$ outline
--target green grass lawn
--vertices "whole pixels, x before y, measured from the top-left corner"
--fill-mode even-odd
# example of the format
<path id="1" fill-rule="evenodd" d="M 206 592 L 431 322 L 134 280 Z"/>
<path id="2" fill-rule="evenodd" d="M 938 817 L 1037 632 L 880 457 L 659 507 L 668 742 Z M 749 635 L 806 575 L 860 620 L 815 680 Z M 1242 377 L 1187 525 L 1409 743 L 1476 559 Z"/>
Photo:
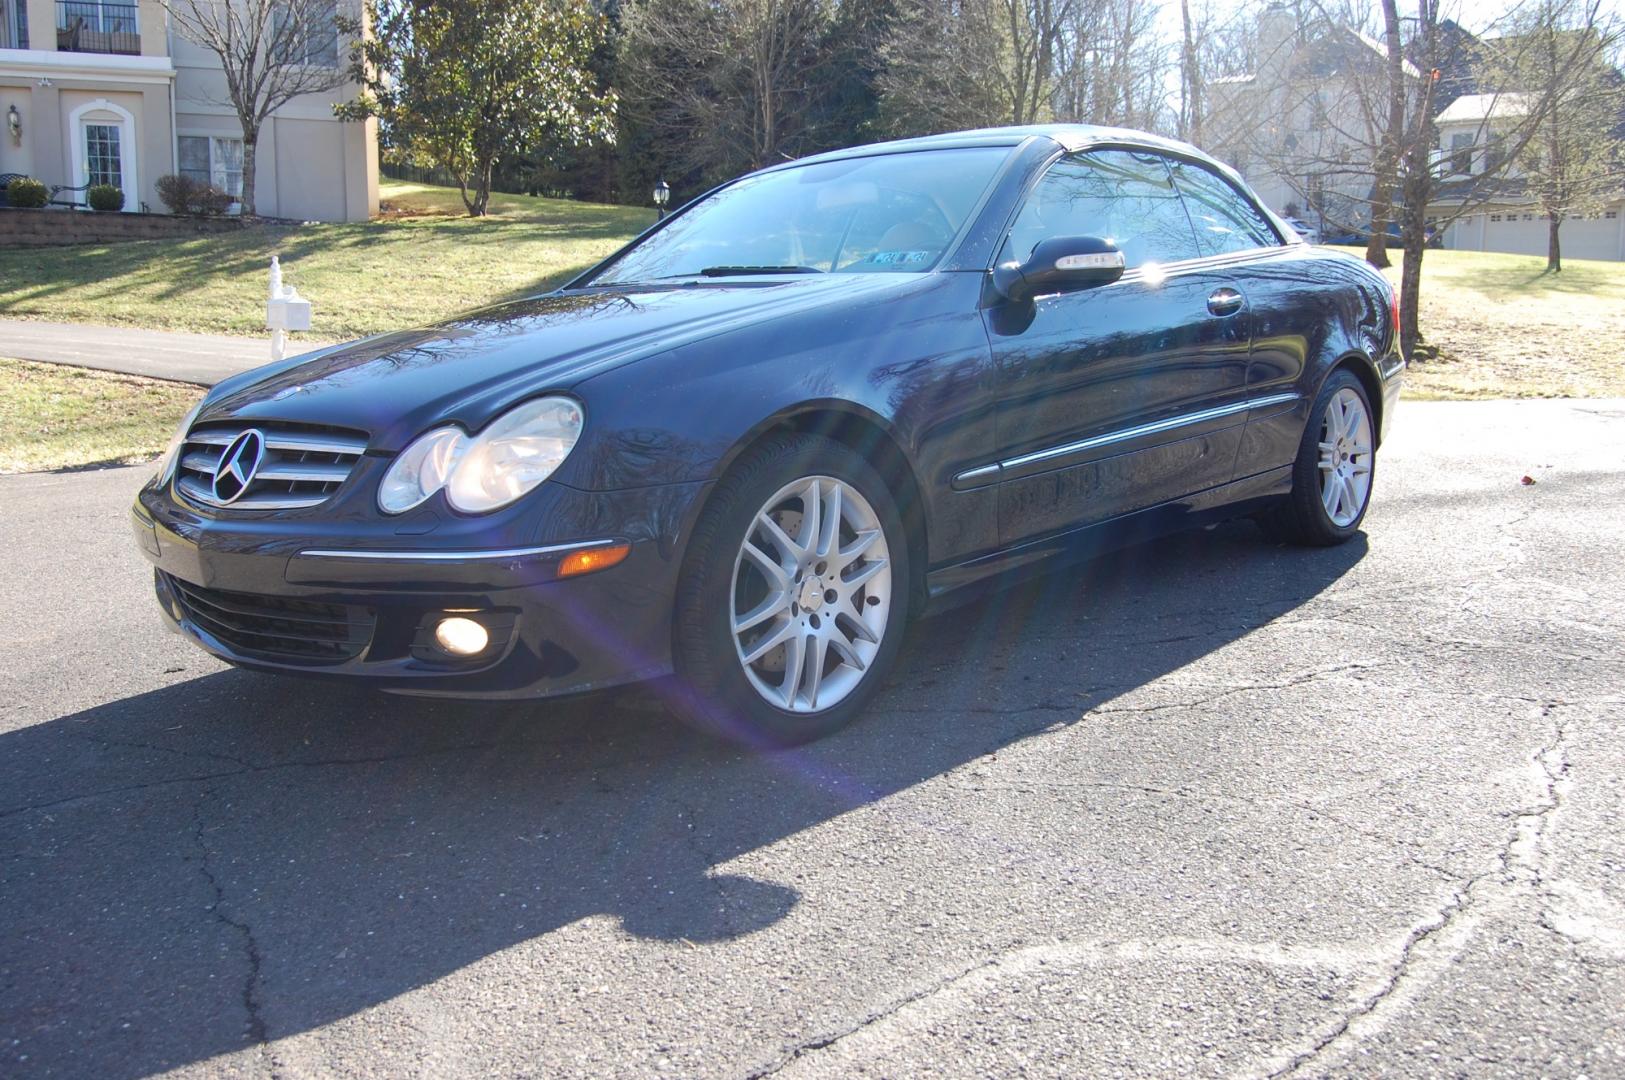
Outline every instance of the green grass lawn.
<path id="1" fill-rule="evenodd" d="M 488 219 L 469 219 L 454 189 L 383 181 L 384 215 L 368 223 L 256 227 L 237 233 L 180 240 L 0 252 L 0 316 L 262 336 L 267 265 L 271 253 L 281 255 L 287 279 L 314 303 L 312 338 L 338 340 L 420 324 L 470 308 L 546 290 L 603 257 L 652 221 L 651 210 L 494 194 Z M 1424 266 L 1422 328 L 1430 359 L 1412 366 L 1407 389 L 1412 396 L 1452 398 L 1625 395 L 1625 263 L 1569 261 L 1560 275 L 1547 275 L 1543 257 L 1429 250 Z"/>
<path id="2" fill-rule="evenodd" d="M 1421 330 L 1428 352 L 1406 374 L 1406 393 L 1412 397 L 1440 399 L 1625 396 L 1625 262 L 1565 260 L 1562 273 L 1545 273 L 1545 257 L 1429 249 L 1423 260 Z M 1393 251 L 1394 265 L 1385 272 L 1397 287 L 1403 255 Z M 1363 256 L 1363 249 L 1346 249 Z"/>
<path id="3" fill-rule="evenodd" d="M 416 325 L 469 308 L 545 290 L 602 258 L 654 220 L 652 210 L 493 194 L 489 218 L 468 219 L 455 190 L 385 180 L 380 194 L 389 212 L 372 222 L 289 226 L 265 225 L 230 234 L 106 245 L 0 251 L 0 316 L 247 335 L 262 335 L 269 256 L 280 255 L 286 280 L 314 302 L 311 338 L 337 340 Z"/>
<path id="4" fill-rule="evenodd" d="M 0 359 L 0 474 L 138 462 L 160 454 L 183 415 L 202 395 L 201 389 L 190 385 L 27 361 Z"/>

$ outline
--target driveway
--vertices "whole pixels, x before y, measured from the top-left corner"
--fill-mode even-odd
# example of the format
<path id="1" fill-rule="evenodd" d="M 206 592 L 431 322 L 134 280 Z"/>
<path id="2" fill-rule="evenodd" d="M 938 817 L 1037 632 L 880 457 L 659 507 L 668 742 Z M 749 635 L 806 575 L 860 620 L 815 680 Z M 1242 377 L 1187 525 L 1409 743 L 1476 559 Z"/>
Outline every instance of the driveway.
<path id="1" fill-rule="evenodd" d="M 691 738 L 665 717 L 658 690 L 523 707 L 422 703 L 229 670 L 157 627 L 146 571 L 127 534 L 125 508 L 143 470 L 0 478 L 0 612 L 0 1075 L 563 1076 L 1625 1075 L 1625 402 L 1403 405 L 1364 538 L 1334 551 L 1273 547 L 1246 522 L 1138 548 L 917 625 L 890 688 L 862 723 L 821 745 L 768 757 L 740 753 Z"/>

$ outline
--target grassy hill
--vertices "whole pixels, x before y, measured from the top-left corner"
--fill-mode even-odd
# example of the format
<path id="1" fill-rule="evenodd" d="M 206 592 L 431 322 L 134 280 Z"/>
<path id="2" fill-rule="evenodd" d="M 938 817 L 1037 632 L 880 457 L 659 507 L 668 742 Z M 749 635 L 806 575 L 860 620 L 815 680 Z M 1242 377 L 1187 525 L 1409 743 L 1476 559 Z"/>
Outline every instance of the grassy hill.
<path id="1" fill-rule="evenodd" d="M 287 280 L 314 302 L 312 338 L 337 340 L 412 325 L 483 304 L 545 290 L 602 258 L 653 221 L 653 210 L 494 194 L 487 219 L 464 216 L 455 190 L 385 180 L 380 186 L 386 214 L 371 222 L 254 227 L 237 233 L 183 239 L 0 252 L 0 316 L 220 333 L 263 334 L 266 279 L 270 255 L 279 254 Z"/>

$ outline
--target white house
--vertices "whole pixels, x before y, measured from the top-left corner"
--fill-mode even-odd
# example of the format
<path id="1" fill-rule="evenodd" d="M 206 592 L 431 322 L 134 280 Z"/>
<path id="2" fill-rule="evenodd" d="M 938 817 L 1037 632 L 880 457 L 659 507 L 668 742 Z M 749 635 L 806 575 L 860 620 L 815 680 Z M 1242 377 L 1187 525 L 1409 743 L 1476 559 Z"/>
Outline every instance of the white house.
<path id="1" fill-rule="evenodd" d="M 1526 94 L 1480 94 L 1461 95 L 1436 117 L 1439 140 L 1434 162 L 1445 178 L 1430 209 L 1442 214 L 1458 209 L 1464 196 L 1479 204 L 1485 195 L 1482 184 L 1492 183 L 1494 194 L 1445 229 L 1444 248 L 1543 255 L 1548 251 L 1549 222 L 1537 208 L 1515 164 L 1506 166 L 1504 177 L 1488 181 L 1473 179 L 1502 168 L 1500 134 L 1528 115 L 1529 101 Z M 1625 259 L 1625 195 L 1624 191 L 1609 200 L 1595 213 L 1567 218 L 1560 227 L 1560 242 L 1564 258 L 1615 260 Z"/>
<path id="2" fill-rule="evenodd" d="M 216 56 L 180 37 L 159 0 L 0 0 L 0 174 L 24 174 L 63 189 L 108 182 L 125 190 L 126 210 L 165 210 L 154 185 L 162 174 L 180 173 L 211 181 L 233 196 L 242 193 L 242 128 L 225 100 L 223 71 Z M 260 134 L 256 175 L 256 210 L 266 216 L 338 221 L 367 219 L 378 210 L 378 164 L 375 122 L 342 122 L 333 117 L 331 103 L 354 96 L 355 88 L 347 85 L 329 93 L 300 96 L 272 115 Z M 337 66 L 343 57 L 335 39 L 312 46 L 311 63 Z M 359 8 L 359 0 L 345 0 L 345 6 Z"/>

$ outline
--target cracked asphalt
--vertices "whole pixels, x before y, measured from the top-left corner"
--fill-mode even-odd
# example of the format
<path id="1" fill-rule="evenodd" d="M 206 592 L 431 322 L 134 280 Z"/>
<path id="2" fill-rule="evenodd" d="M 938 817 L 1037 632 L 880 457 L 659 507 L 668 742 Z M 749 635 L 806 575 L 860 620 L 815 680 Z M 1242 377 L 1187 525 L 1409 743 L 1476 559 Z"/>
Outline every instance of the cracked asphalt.
<path id="1" fill-rule="evenodd" d="M 1405 403 L 1382 455 L 1365 537 L 1334 551 L 1273 547 L 1246 522 L 1136 548 L 917 625 L 889 687 L 863 723 L 792 754 L 750 755 L 692 738 L 666 717 L 659 688 L 529 707 L 422 703 L 233 671 L 160 630 L 124 512 L 143 470 L 0 477 L 5 566 L 0 599 L 0 1076 L 611 1076 L 1625 1076 L 1625 402 Z"/>

